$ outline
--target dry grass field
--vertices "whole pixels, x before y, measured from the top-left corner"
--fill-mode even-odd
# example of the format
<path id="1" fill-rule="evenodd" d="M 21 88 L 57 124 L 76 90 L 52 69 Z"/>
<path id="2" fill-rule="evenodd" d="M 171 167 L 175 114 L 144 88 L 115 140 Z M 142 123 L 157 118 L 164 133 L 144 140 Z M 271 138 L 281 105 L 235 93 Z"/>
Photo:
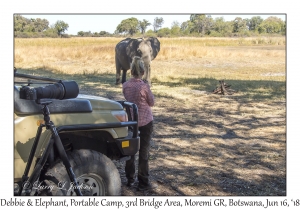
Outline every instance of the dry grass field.
<path id="1" fill-rule="evenodd" d="M 161 50 L 151 66 L 152 88 L 157 102 L 153 108 L 155 124 L 150 161 L 151 177 L 158 187 L 152 191 L 142 193 L 133 188 L 127 188 L 123 162 L 115 162 L 120 172 L 123 184 L 122 191 L 123 195 L 163 195 L 238 196 L 286 196 L 286 190 L 286 44 L 285 37 L 263 37 L 259 38 L 160 38 Z M 20 73 L 27 73 L 77 81 L 80 86 L 80 93 L 104 96 L 117 100 L 123 99 L 121 87 L 115 85 L 114 47 L 122 38 L 88 38 L 44 39 L 15 39 L 15 66 Z M 219 85 L 219 80 L 225 80 L 235 92 L 231 95 L 212 94 L 213 90 Z"/>

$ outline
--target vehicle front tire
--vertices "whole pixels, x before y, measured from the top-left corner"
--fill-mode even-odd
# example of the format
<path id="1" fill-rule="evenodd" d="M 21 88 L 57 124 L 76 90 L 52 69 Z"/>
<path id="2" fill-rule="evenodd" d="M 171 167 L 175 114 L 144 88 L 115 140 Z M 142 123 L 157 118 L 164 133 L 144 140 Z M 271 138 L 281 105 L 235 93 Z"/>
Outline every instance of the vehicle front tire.
<path id="1" fill-rule="evenodd" d="M 111 195 L 115 196 L 121 194 L 121 182 L 119 173 L 115 165 L 108 157 L 101 153 L 91 150 L 81 149 L 83 150 L 75 150 L 68 154 L 69 161 L 76 177 L 79 188 L 84 196 L 104 196 Z M 45 188 L 42 192 L 41 195 L 59 196 L 63 195 L 70 196 L 76 195 L 74 188 L 74 184 L 70 180 L 68 174 L 62 162 L 63 161 L 59 161 L 50 168 L 49 168 L 45 174 Z"/>

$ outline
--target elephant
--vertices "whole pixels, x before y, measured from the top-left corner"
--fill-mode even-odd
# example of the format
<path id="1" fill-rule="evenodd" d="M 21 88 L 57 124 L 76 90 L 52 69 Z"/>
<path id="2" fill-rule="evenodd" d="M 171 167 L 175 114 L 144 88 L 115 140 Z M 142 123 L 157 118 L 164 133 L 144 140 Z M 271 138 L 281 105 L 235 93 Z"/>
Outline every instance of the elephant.
<path id="1" fill-rule="evenodd" d="M 122 75 L 122 85 L 126 80 L 126 74 L 130 67 L 133 57 L 137 56 L 141 57 L 144 62 L 145 72 L 143 78 L 145 80 L 151 85 L 150 70 L 151 69 L 150 65 L 151 61 L 155 59 L 158 54 L 160 50 L 160 43 L 158 39 L 154 37 L 150 37 L 146 39 L 142 38 L 133 39 L 135 38 L 127 38 L 121 41 L 116 45 L 115 50 L 115 54 L 116 76 L 116 85 L 120 84 L 120 76 L 121 70 L 123 70 Z"/>

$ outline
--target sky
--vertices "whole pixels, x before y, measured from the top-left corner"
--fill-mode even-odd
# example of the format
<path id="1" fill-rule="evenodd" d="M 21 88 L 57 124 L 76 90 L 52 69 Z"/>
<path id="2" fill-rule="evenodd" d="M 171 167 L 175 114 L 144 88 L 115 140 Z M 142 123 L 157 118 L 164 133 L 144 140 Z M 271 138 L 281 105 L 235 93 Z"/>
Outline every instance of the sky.
<path id="1" fill-rule="evenodd" d="M 152 24 L 156 17 L 162 17 L 164 21 L 162 27 L 166 27 L 171 28 L 173 22 L 177 21 L 181 23 L 190 19 L 190 14 L 174 14 L 170 15 L 162 14 L 130 14 L 128 15 L 114 14 L 55 14 L 20 14 L 26 18 L 35 18 L 47 19 L 49 22 L 49 26 L 50 26 L 60 19 L 65 22 L 70 26 L 66 32 L 68 34 L 77 35 L 77 32 L 82 31 L 86 32 L 91 31 L 92 33 L 96 32 L 105 31 L 113 34 L 119 24 L 120 24 L 122 20 L 129 18 L 134 17 L 141 21 L 144 19 L 148 21 Z M 237 17 L 246 18 L 251 18 L 254 16 L 260 16 L 263 20 L 270 16 L 276 16 L 280 18 L 285 21 L 286 17 L 282 12 L 281 14 L 277 13 L 277 14 L 221 14 L 211 14 L 212 18 L 224 17 L 225 21 L 233 20 Z M 150 25 L 147 30 L 154 28 Z"/>

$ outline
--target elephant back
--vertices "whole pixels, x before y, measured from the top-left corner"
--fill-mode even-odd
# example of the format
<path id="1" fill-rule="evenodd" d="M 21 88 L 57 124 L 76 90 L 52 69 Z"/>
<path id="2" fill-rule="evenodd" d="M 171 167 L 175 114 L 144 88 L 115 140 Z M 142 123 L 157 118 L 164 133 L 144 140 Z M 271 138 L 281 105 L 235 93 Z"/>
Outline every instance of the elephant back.
<path id="1" fill-rule="evenodd" d="M 138 48 L 140 43 L 141 43 L 142 39 L 131 39 L 127 41 L 129 42 L 128 43 L 126 49 L 126 54 L 131 58 L 135 57 L 133 56 L 137 56 L 139 55 L 137 51 Z"/>
<path id="2" fill-rule="evenodd" d="M 126 48 L 128 44 L 129 40 L 131 40 L 131 38 L 127 38 L 123 40 L 122 40 L 119 42 L 117 44 L 115 48 L 116 53 L 117 52 L 120 52 L 125 51 Z"/>

